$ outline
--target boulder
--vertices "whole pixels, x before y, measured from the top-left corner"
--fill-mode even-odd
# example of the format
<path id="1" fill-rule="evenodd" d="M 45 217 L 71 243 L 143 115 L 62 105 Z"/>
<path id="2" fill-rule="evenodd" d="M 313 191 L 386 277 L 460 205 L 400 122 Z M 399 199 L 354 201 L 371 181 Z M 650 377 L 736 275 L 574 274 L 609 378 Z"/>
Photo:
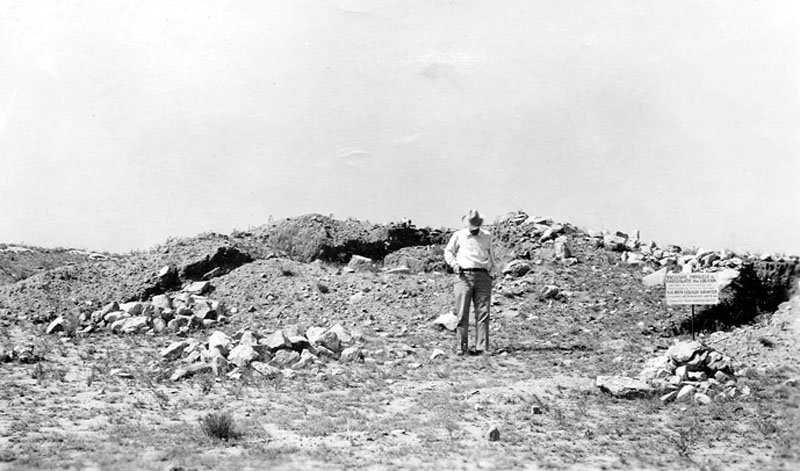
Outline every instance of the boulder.
<path id="1" fill-rule="evenodd" d="M 178 331 L 189 326 L 191 321 L 191 317 L 187 316 L 182 316 L 178 315 L 180 316 L 176 316 L 167 323 L 167 329 L 173 332 L 177 332 Z"/>
<path id="2" fill-rule="evenodd" d="M 176 381 L 193 376 L 193 375 L 213 372 L 213 368 L 211 365 L 204 363 L 196 363 L 181 367 L 175 370 L 170 378 L 172 381 Z"/>
<path id="3" fill-rule="evenodd" d="M 542 234 L 539 240 L 540 243 L 555 239 L 558 234 L 560 234 L 564 230 L 564 226 L 560 224 L 556 224 L 547 228 Z"/>
<path id="4" fill-rule="evenodd" d="M 260 358 L 259 353 L 250 345 L 243 345 L 241 344 L 231 349 L 227 357 L 227 360 L 241 368 Z"/>
<path id="5" fill-rule="evenodd" d="M 556 258 L 563 261 L 567 259 L 572 257 L 572 252 L 568 242 L 568 238 L 565 236 L 560 236 L 555 239 L 554 245 L 554 249 Z"/>
<path id="6" fill-rule="evenodd" d="M 228 352 L 233 348 L 233 340 L 227 335 L 220 331 L 214 331 L 209 337 L 208 342 L 208 346 L 209 350 L 217 349 L 221 352 L 223 356 L 227 356 Z"/>
<path id="7" fill-rule="evenodd" d="M 501 440 L 500 439 L 500 432 L 498 426 L 494 425 L 487 430 L 486 435 L 488 441 L 492 441 L 492 442 Z"/>
<path id="8" fill-rule="evenodd" d="M 138 316 L 134 317 L 124 318 L 118 320 L 111 325 L 111 331 L 126 334 L 142 332 L 148 329 L 150 319 L 144 316 Z"/>
<path id="9" fill-rule="evenodd" d="M 646 276 L 642 278 L 643 284 L 648 287 L 652 287 L 664 285 L 665 281 L 665 276 L 667 273 L 668 267 L 663 267 L 657 271 Z"/>
<path id="10" fill-rule="evenodd" d="M 525 275 L 532 269 L 532 265 L 528 261 L 519 259 L 508 262 L 502 271 L 503 275 L 508 275 L 516 277 L 520 277 Z"/>
<path id="11" fill-rule="evenodd" d="M 196 301 L 192 308 L 194 316 L 200 318 L 198 319 L 207 320 L 205 319 L 214 320 L 218 318 L 218 314 L 210 302 L 202 300 L 204 301 Z"/>
<path id="12" fill-rule="evenodd" d="M 441 356 L 441 357 L 446 356 L 445 352 L 441 349 L 438 349 L 438 348 L 433 350 L 431 354 L 430 359 L 432 361 Z"/>
<path id="13" fill-rule="evenodd" d="M 695 387 L 691 385 L 684 385 L 679 391 L 676 396 L 676 401 L 687 401 L 692 400 L 696 391 Z"/>
<path id="14" fill-rule="evenodd" d="M 363 358 L 363 354 L 360 348 L 356 347 L 348 347 L 343 350 L 340 357 L 340 361 L 345 362 L 355 362 Z"/>
<path id="15" fill-rule="evenodd" d="M 277 368 L 287 368 L 296 363 L 300 358 L 300 354 L 292 350 L 283 349 L 276 352 L 273 358 L 269 361 L 269 365 L 273 366 Z"/>
<path id="16" fill-rule="evenodd" d="M 352 269 L 358 271 L 369 270 L 373 267 L 373 263 L 372 259 L 358 255 L 353 255 L 350 260 L 347 266 Z"/>
<path id="17" fill-rule="evenodd" d="M 317 344 L 320 337 L 325 333 L 326 329 L 321 327 L 311 326 L 306 331 L 306 337 L 311 344 L 313 345 Z"/>
<path id="18" fill-rule="evenodd" d="M 312 353 L 305 349 L 300 355 L 299 360 L 290 367 L 293 369 L 301 369 L 313 364 L 320 360 L 316 355 Z"/>
<path id="19" fill-rule="evenodd" d="M 107 314 L 111 312 L 120 311 L 120 307 L 118 303 L 116 301 L 109 303 L 106 305 L 100 310 L 101 316 L 105 316 Z"/>
<path id="20" fill-rule="evenodd" d="M 253 369 L 263 376 L 268 379 L 273 379 L 281 376 L 281 370 L 264 362 L 254 361 L 250 365 Z"/>
<path id="21" fill-rule="evenodd" d="M 174 342 L 167 347 L 160 351 L 160 355 L 164 360 L 168 361 L 172 361 L 176 360 L 181 357 L 184 352 L 184 349 L 190 344 L 187 340 L 180 341 Z"/>
<path id="22" fill-rule="evenodd" d="M 61 315 L 55 319 L 47 326 L 46 331 L 47 334 L 52 334 L 65 331 L 65 327 L 66 321 Z"/>
<path id="23" fill-rule="evenodd" d="M 130 302 L 119 305 L 119 309 L 122 311 L 131 316 L 138 316 L 143 312 L 144 304 L 140 302 Z"/>
<path id="24" fill-rule="evenodd" d="M 682 341 L 673 345 L 668 349 L 667 354 L 668 357 L 678 364 L 689 362 L 696 353 L 700 353 L 706 348 L 698 341 Z"/>
<path id="25" fill-rule="evenodd" d="M 342 343 L 347 344 L 352 343 L 353 339 L 352 335 L 340 324 L 336 324 L 328 329 L 328 330 L 335 333 L 339 339 Z"/>
<path id="26" fill-rule="evenodd" d="M 250 331 L 244 331 L 238 341 L 238 344 L 241 345 L 255 346 L 259 344 L 259 341 L 254 333 Z"/>
<path id="27" fill-rule="evenodd" d="M 290 349 L 292 345 L 291 343 L 282 330 L 278 330 L 262 338 L 259 342 L 259 344 L 267 347 L 271 351 L 276 351 L 282 349 Z"/>
<path id="28" fill-rule="evenodd" d="M 113 312 L 106 313 L 103 317 L 103 321 L 110 324 L 124 318 L 130 317 L 128 314 L 122 311 L 111 311 Z"/>
<path id="29" fill-rule="evenodd" d="M 706 405 L 711 403 L 712 399 L 707 395 L 699 392 L 694 394 L 693 401 L 697 404 Z"/>
<path id="30" fill-rule="evenodd" d="M 621 376 L 598 376 L 595 381 L 595 385 L 603 392 L 613 396 L 622 398 L 645 397 L 652 395 L 655 391 L 653 387 L 643 381 L 633 378 Z"/>
<path id="31" fill-rule="evenodd" d="M 187 287 L 183 290 L 191 294 L 197 295 L 201 295 L 205 293 L 210 290 L 212 286 L 210 282 L 206 281 L 197 281 L 192 283 Z"/>
<path id="32" fill-rule="evenodd" d="M 542 288 L 540 294 L 540 298 L 545 300 L 550 299 L 556 299 L 560 296 L 560 291 L 558 287 L 554 285 L 547 285 Z"/>
<path id="33" fill-rule="evenodd" d="M 618 252 L 622 252 L 627 249 L 626 245 L 627 237 L 623 237 L 618 235 L 609 234 L 605 234 L 603 240 L 603 245 L 605 249 Z"/>
<path id="34" fill-rule="evenodd" d="M 440 326 L 445 329 L 451 331 L 455 331 L 458 325 L 459 321 L 458 317 L 451 313 L 447 313 L 440 316 L 432 322 L 434 323 L 432 324 Z"/>
<path id="35" fill-rule="evenodd" d="M 172 309 L 173 307 L 171 298 L 167 294 L 155 295 L 151 300 L 151 303 L 154 308 L 160 308 L 163 312 L 163 310 Z"/>
<path id="36" fill-rule="evenodd" d="M 342 348 L 341 344 L 341 340 L 335 332 L 331 330 L 327 330 L 322 336 L 317 339 L 317 344 L 322 346 L 328 349 L 337 354 L 341 352 Z"/>

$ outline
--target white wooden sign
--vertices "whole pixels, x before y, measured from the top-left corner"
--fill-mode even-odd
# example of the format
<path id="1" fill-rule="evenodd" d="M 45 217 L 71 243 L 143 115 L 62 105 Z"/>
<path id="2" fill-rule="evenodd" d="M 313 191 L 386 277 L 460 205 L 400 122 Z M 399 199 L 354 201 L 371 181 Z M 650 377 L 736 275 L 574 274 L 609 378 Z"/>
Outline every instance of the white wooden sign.
<path id="1" fill-rule="evenodd" d="M 665 274 L 666 296 L 666 301 L 668 305 L 713 305 L 719 303 L 719 292 L 717 280 L 717 276 L 713 273 L 683 273 L 679 274 Z"/>

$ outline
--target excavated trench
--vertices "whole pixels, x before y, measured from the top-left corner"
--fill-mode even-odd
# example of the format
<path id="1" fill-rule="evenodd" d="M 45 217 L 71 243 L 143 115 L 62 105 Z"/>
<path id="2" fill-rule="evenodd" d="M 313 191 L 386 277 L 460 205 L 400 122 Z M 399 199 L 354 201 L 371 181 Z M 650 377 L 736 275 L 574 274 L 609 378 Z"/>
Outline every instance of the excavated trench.
<path id="1" fill-rule="evenodd" d="M 694 332 L 727 330 L 737 326 L 749 324 L 764 316 L 768 316 L 775 312 L 780 304 L 790 299 L 796 282 L 800 277 L 798 273 L 800 266 L 795 262 L 784 262 L 759 261 L 746 263 L 740 271 L 740 276 L 720 292 L 720 303 L 697 309 L 694 318 Z M 690 315 L 681 322 L 678 331 L 680 333 L 689 333 L 692 329 L 692 319 Z"/>

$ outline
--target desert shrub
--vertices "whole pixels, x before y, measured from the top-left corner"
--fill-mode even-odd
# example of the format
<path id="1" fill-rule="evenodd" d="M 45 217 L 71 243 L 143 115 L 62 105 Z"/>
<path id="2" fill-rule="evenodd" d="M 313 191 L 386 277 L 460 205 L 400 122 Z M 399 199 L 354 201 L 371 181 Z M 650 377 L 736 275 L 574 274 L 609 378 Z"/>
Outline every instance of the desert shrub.
<path id="1" fill-rule="evenodd" d="M 231 413 L 227 412 L 222 412 L 218 413 L 214 412 L 201 417 L 200 422 L 203 432 L 208 436 L 212 438 L 226 441 L 235 440 L 241 437 L 241 433 L 237 428 L 235 422 Z"/>

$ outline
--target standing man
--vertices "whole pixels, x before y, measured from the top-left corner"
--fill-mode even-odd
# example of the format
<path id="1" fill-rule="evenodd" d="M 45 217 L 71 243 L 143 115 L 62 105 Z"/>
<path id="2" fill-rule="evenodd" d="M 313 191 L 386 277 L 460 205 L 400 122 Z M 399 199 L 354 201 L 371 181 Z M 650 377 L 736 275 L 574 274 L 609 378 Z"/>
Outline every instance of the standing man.
<path id="1" fill-rule="evenodd" d="M 459 319 L 457 334 L 460 344 L 459 356 L 468 353 L 468 336 L 470 303 L 474 305 L 476 324 L 476 354 L 489 353 L 489 312 L 493 279 L 491 273 L 496 264 L 492 248 L 492 236 L 488 231 L 481 229 L 484 220 L 476 210 L 471 210 L 462 219 L 466 227 L 454 233 L 446 246 L 444 254 L 446 263 L 451 267 L 458 277 L 454 287 L 456 315 Z"/>

